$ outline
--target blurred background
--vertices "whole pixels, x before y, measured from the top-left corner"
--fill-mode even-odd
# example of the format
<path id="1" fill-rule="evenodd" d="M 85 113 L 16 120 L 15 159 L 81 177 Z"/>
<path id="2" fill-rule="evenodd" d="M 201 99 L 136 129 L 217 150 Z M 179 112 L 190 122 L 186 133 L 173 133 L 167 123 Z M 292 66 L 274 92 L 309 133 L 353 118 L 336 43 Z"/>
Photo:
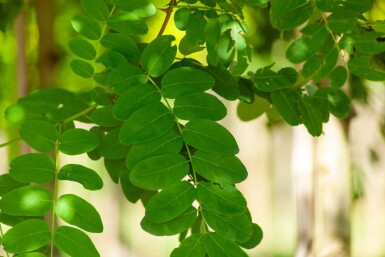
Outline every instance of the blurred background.
<path id="1" fill-rule="evenodd" d="M 345 120 L 332 119 L 324 128 L 324 134 L 318 138 L 311 138 L 304 127 L 291 127 L 278 120 L 273 122 L 264 115 L 253 121 L 243 123 L 237 116 L 237 101 L 228 105 L 228 117 L 221 122 L 235 135 L 241 150 L 239 156 L 248 168 L 249 178 L 239 186 L 248 202 L 254 222 L 259 224 L 264 232 L 264 239 L 257 248 L 249 252 L 250 256 L 273 257 L 306 257 L 314 256 L 343 257 L 347 256 L 362 257 L 385 257 L 385 87 L 383 83 L 370 83 L 351 77 L 349 84 L 345 85 L 346 91 L 352 99 L 352 114 Z M 80 0 L 0 0 L 0 112 L 4 113 L 6 107 L 33 90 L 54 86 L 82 93 L 93 88 L 93 82 L 74 75 L 68 66 L 72 56 L 66 43 L 76 34 L 71 27 L 71 18 L 81 11 Z M 119 186 L 112 183 L 101 162 L 90 161 L 86 156 L 69 157 L 62 155 L 62 163 L 81 163 L 98 171 L 104 179 L 105 187 L 101 190 L 90 194 L 74 183 L 60 183 L 60 193 L 77 192 L 94 204 L 101 214 L 105 228 L 105 233 L 90 235 L 103 257 L 166 257 L 178 244 L 178 237 L 156 237 L 143 232 L 139 224 L 145 210 L 140 203 L 134 205 L 126 201 Z M 268 9 L 245 8 L 245 18 L 251 33 L 246 37 L 253 46 L 253 62 L 249 69 L 254 70 L 276 61 L 276 68 L 290 66 L 285 57 L 285 49 L 296 33 L 281 34 L 269 26 Z M 22 144 L 16 142 L 0 149 L 0 173 L 7 173 L 9 160 L 21 152 L 29 151 Z M 156 15 L 147 20 L 151 33 L 137 40 L 149 41 L 155 37 L 166 14 L 159 10 Z M 0 144 L 17 136 L 17 131 L 0 116 Z M 372 10 L 365 16 L 370 20 L 385 20 L 385 0 L 376 0 Z M 165 34 L 173 34 L 180 39 L 182 35 L 170 22 Z M 157 0 L 156 5 L 161 8 L 169 1 Z M 205 58 L 197 54 L 193 58 Z M 86 128 L 86 124 L 77 124 Z"/>

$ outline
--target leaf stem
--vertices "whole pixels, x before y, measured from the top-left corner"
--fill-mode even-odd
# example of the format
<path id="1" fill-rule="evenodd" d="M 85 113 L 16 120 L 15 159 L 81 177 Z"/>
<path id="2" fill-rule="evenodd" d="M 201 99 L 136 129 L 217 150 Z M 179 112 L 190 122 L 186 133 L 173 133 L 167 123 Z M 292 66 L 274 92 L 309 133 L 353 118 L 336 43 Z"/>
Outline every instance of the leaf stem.
<path id="1" fill-rule="evenodd" d="M 54 181 L 53 196 L 52 203 L 52 207 L 51 226 L 51 242 L 50 253 L 50 257 L 54 257 L 54 243 L 55 223 L 55 208 L 57 200 L 58 190 L 58 181 L 59 161 L 59 140 L 57 140 L 55 146 L 55 162 Z M 59 136 L 61 133 L 63 124 L 59 124 Z"/>
<path id="2" fill-rule="evenodd" d="M 71 116 L 60 123 L 59 126 L 62 125 L 64 125 L 70 122 L 87 114 L 96 108 L 98 105 L 95 104 L 95 105 L 90 106 L 82 111 L 78 113 L 73 115 L 74 116 Z"/>
<path id="3" fill-rule="evenodd" d="M 0 144 L 0 148 L 7 146 L 11 144 L 20 140 L 22 138 L 18 137 L 16 138 L 14 138 L 4 143 Z"/>
<path id="4" fill-rule="evenodd" d="M 157 36 L 159 37 L 162 36 L 166 28 L 171 16 L 173 10 L 173 6 L 177 5 L 176 4 L 176 0 L 170 0 L 170 1 L 167 8 L 165 9 L 166 13 L 166 16 L 163 23 Z"/>
<path id="5" fill-rule="evenodd" d="M 4 234 L 4 232 L 3 234 L 2 223 L 0 223 L 0 235 L 2 239 Z M 6 250 L 5 252 L 6 256 L 9 257 L 10 257 L 8 252 Z"/>

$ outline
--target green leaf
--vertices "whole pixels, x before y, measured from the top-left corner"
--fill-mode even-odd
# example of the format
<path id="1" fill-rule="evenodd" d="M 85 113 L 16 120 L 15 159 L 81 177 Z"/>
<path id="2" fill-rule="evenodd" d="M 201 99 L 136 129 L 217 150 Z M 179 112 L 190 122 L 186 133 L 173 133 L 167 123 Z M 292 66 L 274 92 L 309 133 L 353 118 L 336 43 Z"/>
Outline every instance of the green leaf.
<path id="1" fill-rule="evenodd" d="M 333 69 L 336 64 L 338 60 L 339 53 L 335 46 L 333 40 L 329 39 L 320 50 L 320 54 L 323 58 L 324 61 L 322 66 L 318 73 L 313 79 L 313 83 L 318 83 Z"/>
<path id="2" fill-rule="evenodd" d="M 351 58 L 348 64 L 349 69 L 351 73 L 361 78 L 374 81 L 381 81 L 385 80 L 385 73 L 383 69 L 379 69 L 374 61 L 371 56 L 361 56 L 357 57 Z"/>
<path id="3" fill-rule="evenodd" d="M 195 190 L 194 186 L 190 183 L 186 181 L 181 181 L 170 186 L 164 189 L 153 197 L 149 201 L 146 206 L 146 219 L 153 223 L 160 223 L 169 221 L 179 216 L 191 206 L 195 199 Z"/>
<path id="4" fill-rule="evenodd" d="M 298 107 L 301 113 L 303 123 L 307 129 L 310 134 L 314 136 L 320 136 L 322 132 L 322 114 L 319 108 L 317 107 L 316 102 L 312 101 L 312 98 L 307 96 L 303 96 L 302 100 L 298 101 Z"/>
<path id="5" fill-rule="evenodd" d="M 280 89 L 293 87 L 298 79 L 298 74 L 294 68 L 288 67 L 282 69 L 277 72 L 271 70 L 272 64 L 263 68 L 257 70 L 253 77 L 253 82 L 256 88 L 260 90 L 269 92 Z"/>
<path id="6" fill-rule="evenodd" d="M 196 46 L 203 45 L 205 42 L 205 30 L 207 23 L 206 19 L 204 16 L 205 12 L 203 11 L 196 11 L 192 13 L 191 13 L 187 21 L 186 26 L 186 40 L 191 44 L 189 45 Z"/>
<path id="7" fill-rule="evenodd" d="M 270 109 L 271 105 L 272 104 L 263 98 L 256 96 L 255 95 L 255 99 L 253 103 L 249 104 L 242 101 L 239 102 L 237 109 L 237 113 L 239 118 L 243 121 L 250 121 L 255 119 L 259 117 L 263 114 Z"/>
<path id="8" fill-rule="evenodd" d="M 91 92 L 90 94 L 93 101 L 97 104 L 103 106 L 111 105 L 112 103 L 112 101 L 107 93 L 104 88 L 100 86 L 96 86 Z"/>
<path id="9" fill-rule="evenodd" d="M 61 250 L 67 254 L 72 257 L 100 257 L 100 255 L 89 237 L 85 233 L 78 229 L 66 226 L 60 226 L 56 231 L 54 238 L 54 242 L 57 247 Z"/>
<path id="10" fill-rule="evenodd" d="M 246 4 L 247 3 L 254 6 L 265 7 L 270 0 L 246 0 Z"/>
<path id="11" fill-rule="evenodd" d="M 92 60 L 96 58 L 96 51 L 92 44 L 87 41 L 87 40 L 80 38 L 74 38 L 69 41 L 68 45 L 72 52 L 79 57 L 88 60 Z"/>
<path id="12" fill-rule="evenodd" d="M 179 247 L 173 250 L 170 257 L 205 257 L 206 251 L 204 245 L 204 235 L 200 234 L 194 234 L 187 238 L 182 241 Z"/>
<path id="13" fill-rule="evenodd" d="M 240 242 L 244 242 L 248 241 L 251 237 L 253 230 L 252 224 L 248 213 L 244 213 L 240 215 L 235 215 L 229 216 L 221 215 L 204 208 L 203 211 L 203 215 L 208 225 L 216 232 L 220 235 L 227 239 Z"/>
<path id="14" fill-rule="evenodd" d="M 228 70 L 221 66 L 217 67 L 213 66 L 209 66 L 208 65 L 207 70 L 215 79 L 215 83 L 213 89 L 216 93 L 228 100 L 236 100 L 239 96 L 240 94 L 239 89 L 237 85 L 237 81 L 235 79 L 230 73 Z"/>
<path id="15" fill-rule="evenodd" d="M 330 15 L 327 20 L 327 23 L 330 29 L 337 33 L 355 33 L 359 31 L 359 27 L 357 25 L 357 19 L 358 13 L 354 11 L 348 10 L 344 11 L 341 11 L 335 12 Z"/>
<path id="16" fill-rule="evenodd" d="M 345 118 L 349 113 L 351 108 L 351 104 L 349 99 L 346 95 L 341 89 L 333 88 L 327 87 L 329 88 L 322 88 L 317 91 L 315 96 L 328 100 L 330 113 L 339 118 Z"/>
<path id="17" fill-rule="evenodd" d="M 183 130 L 182 135 L 183 138 L 186 143 L 200 150 L 201 150 L 213 153 L 226 154 L 237 154 L 239 150 L 238 146 L 234 138 L 230 132 L 222 126 L 215 122 L 210 120 L 202 119 L 197 119 L 191 121 L 187 123 Z"/>
<path id="18" fill-rule="evenodd" d="M 180 40 L 179 46 L 179 50 L 182 55 L 186 56 L 191 54 L 194 53 L 204 50 L 204 47 L 197 45 L 192 45 L 186 40 L 186 36 Z"/>
<path id="19" fill-rule="evenodd" d="M 329 77 L 331 87 L 337 88 L 341 88 L 345 83 L 347 79 L 347 74 L 348 76 L 346 69 L 342 66 L 337 66 L 332 72 Z"/>
<path id="20" fill-rule="evenodd" d="M 153 190 L 165 188 L 173 184 L 178 182 L 185 176 L 186 176 L 189 170 L 189 165 L 185 157 L 181 155 L 177 154 L 164 154 L 166 155 L 154 156 L 149 158 L 142 161 L 135 165 L 131 172 L 130 177 L 130 181 L 137 187 L 149 190 Z"/>
<path id="21" fill-rule="evenodd" d="M 132 203 L 136 203 L 141 197 L 144 190 L 139 188 L 135 186 L 130 182 L 129 177 L 130 171 L 126 169 L 121 173 L 121 175 L 119 179 L 122 190 L 126 199 Z"/>
<path id="22" fill-rule="evenodd" d="M 222 47 L 225 46 L 224 41 L 228 38 L 222 38 L 226 35 L 221 35 L 221 22 L 219 18 L 212 18 L 208 20 L 206 27 L 206 32 L 205 36 L 207 52 L 207 60 L 210 65 L 216 66 L 220 62 L 224 64 L 229 59 L 228 48 Z"/>
<path id="23" fill-rule="evenodd" d="M 175 98 L 179 96 L 188 95 L 205 91 L 213 87 L 215 81 L 213 77 L 207 73 L 203 71 L 188 67 L 181 67 L 172 70 L 166 73 L 163 77 L 161 82 L 163 95 L 168 98 Z"/>
<path id="24" fill-rule="evenodd" d="M 195 171 L 202 176 L 209 180 L 217 183 L 226 184 L 233 184 L 238 183 L 246 179 L 247 175 L 247 171 L 245 167 L 242 163 L 236 156 L 227 154 L 214 154 L 201 151 L 197 151 L 192 157 L 192 164 Z"/>
<path id="25" fill-rule="evenodd" d="M 259 225 L 254 223 L 252 224 L 253 228 L 253 232 L 251 238 L 246 242 L 238 244 L 242 247 L 246 249 L 251 249 L 257 246 L 262 241 L 263 237 L 263 232 Z"/>
<path id="26" fill-rule="evenodd" d="M 120 95 L 113 108 L 113 114 L 117 119 L 124 120 L 128 119 L 131 114 L 143 107 L 151 103 L 160 102 L 161 98 L 159 93 L 154 86 L 146 84 L 140 84 L 129 87 L 122 95 Z"/>
<path id="27" fill-rule="evenodd" d="M 42 216 L 14 216 L 2 213 L 0 213 L 0 222 L 8 226 L 13 227 L 18 224 L 26 220 L 34 219 L 38 219 L 42 220 L 45 218 Z"/>
<path id="28" fill-rule="evenodd" d="M 87 16 L 81 15 L 75 15 L 71 20 L 72 25 L 73 29 L 85 37 L 91 40 L 97 40 L 101 37 L 102 31 L 100 26 L 99 23 L 92 19 Z"/>
<path id="29" fill-rule="evenodd" d="M 118 52 L 125 56 L 129 62 L 133 64 L 137 64 L 139 62 L 140 56 L 140 52 L 137 45 L 134 40 L 127 36 L 117 33 L 107 33 L 101 38 L 100 42 L 103 46 L 110 50 Z"/>
<path id="30" fill-rule="evenodd" d="M 155 14 L 156 10 L 156 8 L 152 2 L 148 0 L 131 0 L 128 2 L 125 0 L 115 0 L 114 2 L 116 7 L 138 17 L 142 17 L 142 18 L 151 16 Z"/>
<path id="31" fill-rule="evenodd" d="M 377 20 L 372 24 L 372 28 L 375 30 L 373 31 L 385 33 L 385 20 Z"/>
<path id="32" fill-rule="evenodd" d="M 278 111 L 282 116 L 287 123 L 293 126 L 299 125 L 301 122 L 301 114 L 297 103 L 301 97 L 301 93 L 296 90 L 276 90 L 278 91 L 273 91 L 271 94 L 271 99 L 273 104 Z"/>
<path id="33" fill-rule="evenodd" d="M 197 210 L 193 207 L 191 207 L 182 214 L 176 218 L 170 221 L 162 223 L 152 223 L 145 217 L 141 220 L 141 228 L 149 233 L 157 236 L 174 235 L 185 231 L 193 225 L 196 219 L 197 215 Z"/>
<path id="34" fill-rule="evenodd" d="M 108 7 L 105 2 L 104 0 L 81 0 L 81 3 L 83 8 L 88 15 L 97 20 L 103 21 L 107 20 L 109 16 L 109 12 Z"/>
<path id="35" fill-rule="evenodd" d="M 142 54 L 140 61 L 143 68 L 147 71 L 150 76 L 155 77 L 159 77 L 168 70 L 174 61 L 176 55 L 177 49 L 176 45 L 172 46 L 172 43 L 175 39 L 175 37 L 171 35 L 164 35 L 159 37 L 154 40 L 148 45 L 147 45 Z"/>
<path id="36" fill-rule="evenodd" d="M 350 10 L 359 12 L 363 13 L 370 10 L 372 6 L 372 1 L 370 0 L 362 0 L 358 1 L 354 0 L 316 0 L 315 2 L 318 9 L 325 12 L 331 12 L 345 10 Z"/>
<path id="37" fill-rule="evenodd" d="M 123 145 L 119 142 L 119 138 L 120 128 L 118 128 L 111 131 L 101 140 L 101 144 L 98 148 L 100 155 L 107 159 L 111 159 L 115 160 L 122 159 L 126 157 L 128 152 L 129 152 L 130 146 L 124 145 Z"/>
<path id="38" fill-rule="evenodd" d="M 125 159 L 117 160 L 104 159 L 104 165 L 113 182 L 117 184 L 118 182 L 119 184 L 119 179 L 123 171 L 124 171 L 127 169 L 125 165 Z"/>
<path id="39" fill-rule="evenodd" d="M 144 143 L 152 140 L 165 134 L 173 128 L 174 122 L 174 117 L 166 107 L 161 103 L 156 103 L 152 104 L 149 104 L 133 113 L 125 122 L 121 128 L 120 133 L 119 139 L 122 144 L 128 145 L 133 144 Z"/>
<path id="40" fill-rule="evenodd" d="M 204 236 L 204 243 L 206 251 L 209 257 L 215 257 L 219 256 L 224 257 L 243 257 L 247 256 L 234 241 L 229 240 L 224 238 L 217 233 L 211 232 L 210 233 L 206 233 Z"/>
<path id="41" fill-rule="evenodd" d="M 45 214 L 49 212 L 52 206 L 52 197 L 50 192 L 47 188 L 39 186 L 26 186 L 14 190 L 2 196 L 0 203 L 0 208 L 3 213 L 16 216 L 40 216 Z"/>
<path id="42" fill-rule="evenodd" d="M 55 145 L 59 135 L 57 130 L 54 126 L 47 122 L 39 121 L 29 121 L 28 123 L 24 123 L 21 127 L 19 132 L 22 139 L 26 142 L 33 148 L 39 151 L 43 152 L 47 152 L 52 151 L 55 147 Z"/>
<path id="43" fill-rule="evenodd" d="M 87 62 L 77 59 L 75 59 L 71 61 L 70 66 L 74 73 L 79 76 L 85 78 L 91 78 L 94 74 L 94 70 L 92 65 Z"/>
<path id="44" fill-rule="evenodd" d="M 105 127 L 117 127 L 122 125 L 123 123 L 122 121 L 115 118 L 112 113 L 113 111 L 113 107 L 114 106 L 110 105 L 108 106 L 104 106 L 96 109 L 92 111 L 90 117 L 94 123 L 100 126 Z"/>
<path id="45" fill-rule="evenodd" d="M 237 190 L 234 186 L 230 185 L 225 185 L 223 186 L 217 185 L 211 182 L 200 182 L 197 187 L 197 200 L 207 209 L 213 212 L 224 215 L 233 215 L 242 214 L 247 211 L 247 203 L 241 192 Z"/>
<path id="46" fill-rule="evenodd" d="M 106 68 L 116 68 L 120 65 L 126 65 L 128 62 L 125 56 L 119 52 L 111 50 L 106 50 L 103 54 L 98 57 L 96 61 L 97 63 L 101 63 Z"/>
<path id="47" fill-rule="evenodd" d="M 270 10 L 270 20 L 273 27 L 280 30 L 289 30 L 294 29 L 309 19 L 313 12 L 313 5 L 309 2 L 305 0 L 294 0 L 288 1 L 274 0 L 270 0 L 271 7 Z"/>
<path id="48" fill-rule="evenodd" d="M 145 75 L 142 70 L 141 70 L 137 67 L 133 65 L 121 64 L 116 68 L 112 70 L 108 77 L 107 82 L 109 86 L 113 88 L 116 92 L 120 94 L 125 92 L 128 89 L 136 85 L 144 84 L 148 81 Z"/>
<path id="49" fill-rule="evenodd" d="M 227 110 L 224 104 L 216 97 L 210 94 L 204 93 L 197 93 L 193 95 L 184 96 L 176 98 L 174 104 L 174 114 L 179 118 L 183 120 L 189 120 L 202 118 L 205 119 L 215 120 L 215 121 L 223 119 L 227 115 Z"/>
<path id="50" fill-rule="evenodd" d="M 136 17 L 133 17 L 128 15 L 117 13 L 112 16 L 107 22 L 108 27 L 124 35 L 130 36 L 135 35 L 143 35 L 147 34 L 148 30 L 148 28 L 145 22 L 140 19 Z"/>
<path id="51" fill-rule="evenodd" d="M 45 257 L 45 255 L 39 252 L 32 252 L 28 253 L 24 253 L 16 256 L 19 257 Z"/>
<path id="52" fill-rule="evenodd" d="M 176 154 L 180 152 L 183 146 L 183 141 L 180 135 L 171 130 L 164 135 L 146 143 L 133 145 L 127 156 L 126 165 L 130 170 L 140 161 L 150 157 L 159 155 L 168 154 Z"/>
<path id="53" fill-rule="evenodd" d="M 68 223 L 90 232 L 99 233 L 103 231 L 103 226 L 102 221 L 99 214 L 95 208 L 89 203 L 83 199 L 75 195 L 71 194 L 67 194 L 61 196 L 57 201 L 55 208 L 55 213 L 62 219 Z"/>
<path id="54" fill-rule="evenodd" d="M 189 8 L 180 8 L 175 12 L 174 17 L 174 21 L 175 25 L 178 29 L 183 31 L 187 29 L 186 28 L 189 16 L 190 16 L 190 12 Z"/>
<path id="55" fill-rule="evenodd" d="M 82 129 L 74 128 L 76 129 L 70 129 L 65 131 L 60 137 L 59 150 L 63 153 L 69 155 L 75 155 L 85 153 L 91 151 L 97 147 L 100 143 L 98 137 L 92 133 L 86 130 Z"/>
<path id="56" fill-rule="evenodd" d="M 65 164 L 60 170 L 58 174 L 58 178 L 59 180 L 63 180 L 74 181 L 80 183 L 85 189 L 92 190 L 98 190 L 102 188 L 103 186 L 103 182 L 99 175 L 93 170 L 82 165 L 76 164 Z"/>
<path id="57" fill-rule="evenodd" d="M 362 53 L 372 55 L 381 53 L 385 51 L 385 42 L 384 44 L 385 37 L 384 33 L 372 31 L 373 32 L 369 32 L 361 34 L 354 35 L 352 36 L 353 42 L 353 44 L 356 50 L 360 51 Z"/>
<path id="58" fill-rule="evenodd" d="M 324 64 L 324 59 L 320 56 L 316 54 L 316 55 L 311 56 L 304 64 L 300 75 L 300 81 L 308 81 L 315 77 L 322 68 Z"/>
<path id="59" fill-rule="evenodd" d="M 22 183 L 17 181 L 9 174 L 2 174 L 4 175 L 0 175 L 0 196 L 2 196 L 7 193 L 15 189 L 29 185 L 26 183 Z"/>
<path id="60" fill-rule="evenodd" d="M 31 153 L 18 156 L 11 161 L 9 173 L 14 179 L 18 181 L 27 183 L 32 182 L 41 184 L 51 182 L 54 176 L 55 164 L 53 160 L 50 156 L 44 154 L 38 153 Z"/>
<path id="61" fill-rule="evenodd" d="M 6 232 L 2 238 L 2 243 L 4 247 L 4 250 L 10 253 L 21 253 L 33 251 L 38 249 L 46 245 L 50 241 L 51 235 L 47 223 L 41 220 L 31 219 L 22 222 L 16 225 L 12 228 Z"/>

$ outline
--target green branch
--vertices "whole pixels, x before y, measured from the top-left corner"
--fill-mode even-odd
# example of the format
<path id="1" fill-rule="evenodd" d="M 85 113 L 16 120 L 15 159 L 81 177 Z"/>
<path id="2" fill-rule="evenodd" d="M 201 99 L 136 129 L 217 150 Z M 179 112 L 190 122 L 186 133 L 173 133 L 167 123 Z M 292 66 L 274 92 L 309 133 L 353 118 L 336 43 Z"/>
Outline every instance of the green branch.
<path id="1" fill-rule="evenodd" d="M 12 139 L 4 143 L 0 144 L 0 148 L 5 147 L 11 144 L 20 140 L 22 138 L 18 137 L 13 139 Z"/>

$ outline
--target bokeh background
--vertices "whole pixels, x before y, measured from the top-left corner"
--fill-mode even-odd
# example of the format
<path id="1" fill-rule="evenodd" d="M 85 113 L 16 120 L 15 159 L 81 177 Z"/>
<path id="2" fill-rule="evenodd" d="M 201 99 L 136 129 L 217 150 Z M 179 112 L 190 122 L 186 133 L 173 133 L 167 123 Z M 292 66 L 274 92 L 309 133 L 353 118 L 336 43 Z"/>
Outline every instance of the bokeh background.
<path id="1" fill-rule="evenodd" d="M 254 221 L 260 225 L 264 232 L 264 239 L 257 248 L 249 252 L 250 256 L 273 257 L 322 257 L 381 257 L 385 255 L 385 83 L 370 83 L 352 77 L 345 88 L 352 99 L 353 106 L 351 114 L 346 120 L 332 119 L 324 128 L 324 134 L 318 138 L 311 138 L 303 127 L 291 127 L 278 120 L 273 122 L 263 115 L 254 121 L 242 122 L 237 115 L 237 102 L 228 104 L 228 117 L 221 122 L 235 135 L 241 150 L 239 156 L 248 168 L 249 178 L 239 186 L 245 195 Z M 81 11 L 80 0 L 0 0 L 0 113 L 22 96 L 34 90 L 54 86 L 78 92 L 84 92 L 93 88 L 93 81 L 76 77 L 68 67 L 72 57 L 67 45 L 68 40 L 76 35 L 71 26 L 70 18 Z M 101 162 L 90 161 L 86 156 L 69 157 L 62 154 L 62 163 L 81 163 L 98 171 L 104 179 L 105 187 L 100 191 L 89 194 L 73 183 L 60 183 L 60 193 L 75 192 L 83 195 L 100 211 L 105 227 L 104 234 L 90 235 L 103 257 L 166 257 L 178 244 L 178 237 L 155 237 L 141 230 L 139 223 L 145 212 L 140 203 L 132 204 L 125 200 L 118 185 L 112 183 Z M 276 68 L 290 65 L 285 58 L 285 49 L 297 32 L 281 34 L 269 25 L 268 10 L 247 7 L 244 12 L 251 33 L 246 37 L 253 46 L 253 62 L 249 69 L 254 70 L 276 61 Z M 0 149 L 0 173 L 7 173 L 9 160 L 21 152 L 31 151 L 24 145 L 17 142 Z M 155 37 L 166 14 L 159 10 L 156 15 L 147 20 L 151 33 L 137 40 L 148 41 Z M 367 20 L 385 20 L 385 0 L 373 1 L 373 10 L 366 14 Z M 0 144 L 17 136 L 17 131 L 0 116 Z M 165 34 L 173 34 L 180 39 L 182 35 L 170 22 Z M 168 1 L 156 0 L 156 5 L 160 8 L 166 5 Z M 193 56 L 204 61 L 204 53 Z M 86 124 L 77 124 L 86 128 Z"/>

